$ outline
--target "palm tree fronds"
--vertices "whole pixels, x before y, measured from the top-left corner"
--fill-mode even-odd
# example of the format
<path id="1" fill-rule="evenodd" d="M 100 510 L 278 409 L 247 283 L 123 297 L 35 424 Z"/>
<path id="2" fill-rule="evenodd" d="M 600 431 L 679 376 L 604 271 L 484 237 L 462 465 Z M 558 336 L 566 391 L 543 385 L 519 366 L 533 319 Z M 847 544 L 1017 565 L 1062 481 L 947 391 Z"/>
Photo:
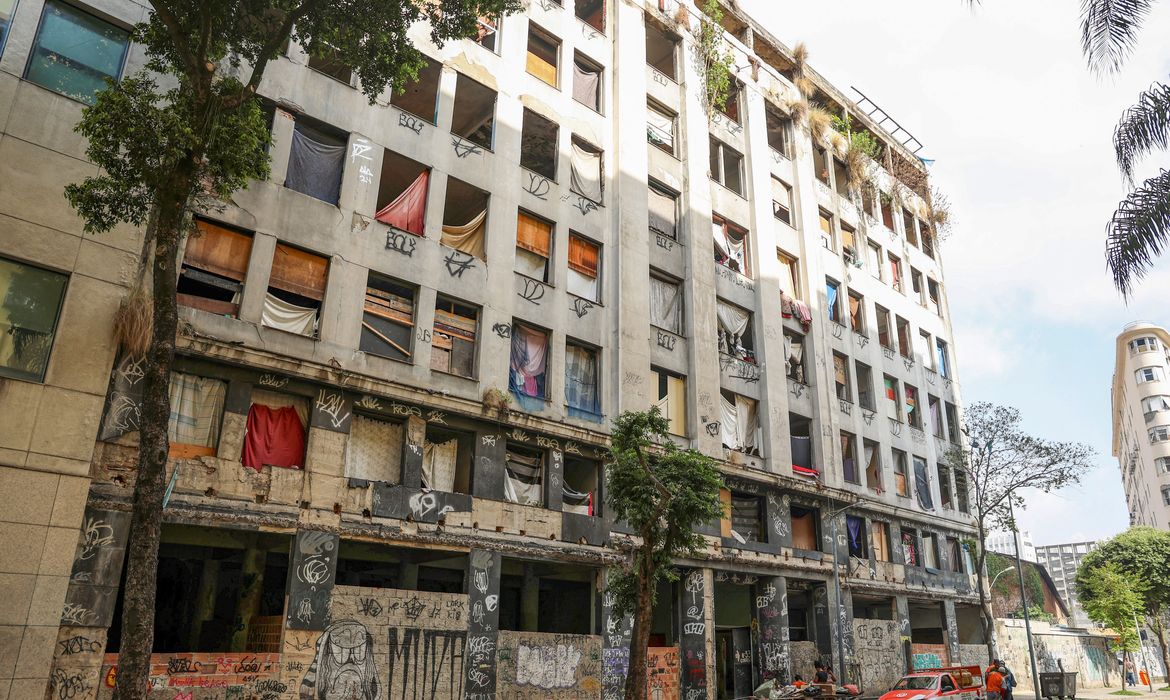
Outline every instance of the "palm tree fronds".
<path id="1" fill-rule="evenodd" d="M 1082 50 L 1091 69 L 1100 73 L 1115 73 L 1131 53 L 1142 25 L 1148 15 L 1151 6 L 1155 0 L 1081 0 Z"/>
<path id="2" fill-rule="evenodd" d="M 1116 286 L 1124 297 L 1130 296 L 1137 281 L 1144 277 L 1154 260 L 1164 249 L 1170 236 L 1170 171 L 1162 170 L 1158 175 L 1147 180 L 1124 199 L 1114 214 L 1107 228 L 1106 258 Z"/>
<path id="3" fill-rule="evenodd" d="M 1165 149 L 1170 143 L 1170 87 L 1164 84 L 1156 83 L 1140 95 L 1138 102 L 1124 112 L 1114 132 L 1114 146 L 1119 168 L 1129 183 L 1133 185 L 1133 167 L 1136 160 L 1156 149 Z"/>

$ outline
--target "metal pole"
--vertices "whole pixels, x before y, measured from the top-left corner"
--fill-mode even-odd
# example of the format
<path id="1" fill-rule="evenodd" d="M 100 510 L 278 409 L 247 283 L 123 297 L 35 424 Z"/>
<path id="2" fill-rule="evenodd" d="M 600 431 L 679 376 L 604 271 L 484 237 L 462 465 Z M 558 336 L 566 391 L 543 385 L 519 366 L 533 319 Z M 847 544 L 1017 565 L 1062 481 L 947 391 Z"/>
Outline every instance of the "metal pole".
<path id="1" fill-rule="evenodd" d="M 1152 684 L 1152 679 L 1153 675 L 1150 668 L 1146 655 L 1145 647 L 1141 640 L 1141 631 L 1137 620 L 1136 609 L 1133 613 L 1135 629 L 1141 654 L 1142 666 L 1146 669 L 1148 686 L 1150 693 L 1154 692 Z"/>
<path id="2" fill-rule="evenodd" d="M 1014 518 L 1014 509 L 1010 493 L 1008 498 L 1009 510 L 1009 515 L 1011 519 L 1013 528 L 1013 540 L 1016 566 L 1019 583 L 1021 604 L 1023 610 L 1034 691 L 1036 700 L 1041 700 L 1040 688 L 1036 657 L 1030 623 L 1030 618 L 1027 601 L 1019 549 L 1019 537 Z"/>
<path id="3" fill-rule="evenodd" d="M 832 518 L 833 564 L 833 578 L 835 598 L 838 606 L 843 606 L 840 583 L 838 555 L 838 519 L 844 507 L 834 513 Z M 846 668 L 847 664 L 844 651 L 843 637 L 845 633 L 841 623 L 842 618 L 840 614 L 831 613 L 837 622 L 837 651 L 840 662 L 839 670 L 842 684 L 848 681 Z"/>

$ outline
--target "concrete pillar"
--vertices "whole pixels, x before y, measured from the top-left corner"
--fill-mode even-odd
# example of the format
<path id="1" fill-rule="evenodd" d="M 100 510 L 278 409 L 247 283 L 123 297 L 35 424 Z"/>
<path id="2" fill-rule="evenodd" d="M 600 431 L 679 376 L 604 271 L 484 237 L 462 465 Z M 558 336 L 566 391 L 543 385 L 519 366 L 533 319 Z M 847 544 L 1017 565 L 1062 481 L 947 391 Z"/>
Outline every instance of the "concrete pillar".
<path id="1" fill-rule="evenodd" d="M 786 578 L 782 576 L 762 577 L 755 590 L 755 617 L 759 632 L 758 666 L 761 671 L 762 680 L 778 679 L 779 683 L 785 683 L 792 678 L 791 659 L 789 644 L 789 625 Z"/>
<path id="2" fill-rule="evenodd" d="M 834 600 L 833 608 L 836 612 L 836 619 L 835 630 L 841 641 L 840 645 L 834 643 L 835 668 L 839 679 L 846 679 L 855 683 L 859 682 L 859 669 L 855 668 L 856 660 L 856 651 L 853 626 L 853 614 L 852 595 L 850 590 L 842 589 L 839 600 Z M 844 659 L 839 655 L 844 653 Z"/>
<path id="3" fill-rule="evenodd" d="M 494 697 L 496 689 L 496 650 L 498 635 L 500 576 L 502 568 L 502 559 L 500 553 L 479 549 L 471 549 L 469 555 L 469 572 L 467 588 L 470 614 L 465 655 L 465 691 L 468 697 Z"/>
<path id="4" fill-rule="evenodd" d="M 958 662 L 960 652 L 959 645 L 958 624 L 954 600 L 945 600 L 942 604 L 942 612 L 948 649 L 950 656 L 950 662 L 953 664 Z"/>
<path id="5" fill-rule="evenodd" d="M 236 606 L 235 618 L 239 623 L 232 636 L 230 650 L 235 651 L 247 651 L 247 639 L 253 620 L 259 613 L 264 580 L 264 575 L 267 552 L 257 546 L 257 537 L 251 536 L 248 540 L 243 559 L 241 594 Z"/>
<path id="6" fill-rule="evenodd" d="M 377 206 L 378 186 L 383 150 L 362 134 L 351 133 L 347 142 L 338 207 L 344 212 L 350 210 L 371 220 Z"/>
<path id="7" fill-rule="evenodd" d="M 550 510 L 557 511 L 563 510 L 564 459 L 562 450 L 552 449 L 548 453 L 548 458 L 545 503 L 545 507 Z M 563 350 L 564 343 L 560 343 Z"/>
<path id="8" fill-rule="evenodd" d="M 821 582 L 812 588 L 813 616 L 813 626 L 816 646 L 819 655 L 826 658 L 832 658 L 834 653 L 832 632 L 833 618 L 830 608 L 830 586 Z"/>
<path id="9" fill-rule="evenodd" d="M 680 697 L 714 697 L 715 681 L 708 683 L 708 678 L 714 679 L 714 636 L 713 623 L 714 613 L 713 596 L 708 593 L 714 589 L 712 572 L 708 569 L 691 569 L 683 575 L 683 588 L 680 604 L 682 621 L 679 640 L 681 668 Z"/>
<path id="10" fill-rule="evenodd" d="M 622 697 L 628 673 L 630 644 L 633 624 L 633 616 L 629 615 L 620 618 L 615 616 L 613 612 L 614 598 L 607 589 L 601 596 L 601 618 L 603 622 L 602 637 L 603 648 L 602 683 L 602 698 Z M 608 578 L 608 569 L 604 575 Z"/>
<path id="11" fill-rule="evenodd" d="M 402 485 L 412 488 L 421 488 L 421 470 L 424 450 L 426 423 L 421 417 L 411 416 L 406 419 L 406 431 L 402 465 Z"/>
<path id="12" fill-rule="evenodd" d="M 719 690 L 717 682 L 716 659 L 714 581 L 714 571 L 708 568 L 702 570 L 706 594 L 704 600 L 705 639 L 706 659 L 706 687 L 708 700 L 716 700 Z"/>
<path id="13" fill-rule="evenodd" d="M 254 235 L 247 273 L 238 312 L 239 319 L 259 324 L 261 320 L 265 297 L 267 292 L 277 240 L 273 235 L 258 233 Z"/>
<path id="14" fill-rule="evenodd" d="M 189 648 L 199 648 L 199 642 L 204 622 L 210 618 L 214 611 L 220 564 L 217 560 L 204 559 L 197 591 L 188 639 Z"/>
<path id="15" fill-rule="evenodd" d="M 270 172 L 269 181 L 275 185 L 280 186 L 284 185 L 291 149 L 292 138 L 295 126 L 295 117 L 292 113 L 276 107 L 273 121 L 272 136 L 272 142 L 269 148 L 270 164 Z"/>
<path id="16" fill-rule="evenodd" d="M 520 622 L 521 629 L 534 632 L 538 630 L 539 606 L 539 595 L 540 579 L 534 572 L 532 564 L 525 564 L 521 589 Z"/>
<path id="17" fill-rule="evenodd" d="M 904 671 L 908 673 L 911 669 L 911 656 L 909 651 L 911 642 L 911 624 L 909 614 L 909 605 L 907 597 L 899 595 L 894 598 L 895 611 L 894 616 L 899 625 L 900 645 L 903 656 Z"/>

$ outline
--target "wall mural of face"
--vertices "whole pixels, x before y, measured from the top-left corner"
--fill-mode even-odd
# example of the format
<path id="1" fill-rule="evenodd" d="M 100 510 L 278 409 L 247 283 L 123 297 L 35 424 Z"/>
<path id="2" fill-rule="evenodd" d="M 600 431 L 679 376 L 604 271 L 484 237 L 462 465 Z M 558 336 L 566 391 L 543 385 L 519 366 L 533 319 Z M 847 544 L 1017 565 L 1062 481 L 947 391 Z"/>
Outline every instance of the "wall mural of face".
<path id="1" fill-rule="evenodd" d="M 301 683 L 300 700 L 381 700 L 381 690 L 377 678 L 377 670 L 373 661 L 374 645 L 373 638 L 364 625 L 354 620 L 342 620 L 333 623 L 323 632 L 317 643 L 315 657 Z"/>

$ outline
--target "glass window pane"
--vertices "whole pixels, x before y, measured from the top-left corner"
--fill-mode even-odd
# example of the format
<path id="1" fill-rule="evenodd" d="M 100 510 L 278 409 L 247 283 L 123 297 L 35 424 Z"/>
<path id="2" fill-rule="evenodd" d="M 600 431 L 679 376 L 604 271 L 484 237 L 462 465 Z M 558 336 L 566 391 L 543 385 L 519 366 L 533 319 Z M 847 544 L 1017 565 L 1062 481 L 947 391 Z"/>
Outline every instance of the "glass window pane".
<path id="1" fill-rule="evenodd" d="M 16 5 L 16 0 L 0 0 L 0 55 L 2 53 Z"/>
<path id="2" fill-rule="evenodd" d="M 25 77 L 30 81 L 69 97 L 92 104 L 96 92 L 104 87 L 106 77 L 119 79 L 128 44 L 128 33 L 124 30 L 66 5 L 50 2 L 46 4 Z"/>
<path id="3" fill-rule="evenodd" d="M 67 279 L 64 275 L 6 260 L 0 259 L 0 374 L 28 380 L 41 381 L 46 370 L 58 315 Z"/>

